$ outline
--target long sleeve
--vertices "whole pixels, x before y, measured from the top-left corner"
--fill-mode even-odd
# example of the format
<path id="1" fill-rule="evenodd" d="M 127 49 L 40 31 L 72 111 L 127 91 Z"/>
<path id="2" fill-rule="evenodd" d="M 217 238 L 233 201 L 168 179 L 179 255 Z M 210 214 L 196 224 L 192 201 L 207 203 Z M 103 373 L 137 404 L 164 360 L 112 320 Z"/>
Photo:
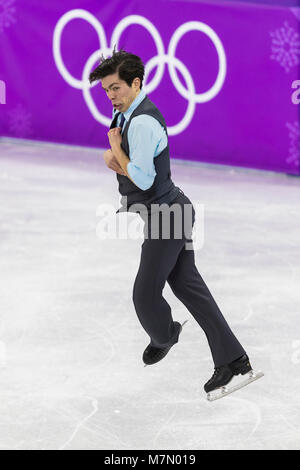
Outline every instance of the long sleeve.
<path id="1" fill-rule="evenodd" d="M 154 158 L 167 146 L 167 137 L 163 127 L 161 125 L 155 118 L 147 115 L 140 115 L 133 118 L 129 127 L 128 133 L 129 153 L 130 161 L 127 166 L 127 171 L 134 182 L 140 189 L 145 190 L 149 189 L 153 184 L 156 174 L 154 162 Z"/>

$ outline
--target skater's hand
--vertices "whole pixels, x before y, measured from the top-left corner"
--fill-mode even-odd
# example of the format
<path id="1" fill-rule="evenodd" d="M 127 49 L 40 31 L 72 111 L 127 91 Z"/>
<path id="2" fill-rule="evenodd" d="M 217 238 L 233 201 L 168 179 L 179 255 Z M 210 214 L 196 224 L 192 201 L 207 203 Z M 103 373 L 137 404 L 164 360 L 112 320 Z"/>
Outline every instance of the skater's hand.
<path id="1" fill-rule="evenodd" d="M 104 152 L 103 157 L 107 167 L 121 175 L 126 175 L 122 168 L 121 167 L 117 159 L 114 155 L 111 149 L 109 149 Z"/>
<path id="2" fill-rule="evenodd" d="M 120 127 L 116 127 L 111 129 L 110 129 L 108 133 L 107 133 L 109 140 L 109 141 L 110 144 L 113 150 L 114 146 L 120 146 L 122 141 L 122 137 L 120 131 L 121 133 L 121 129 Z"/>

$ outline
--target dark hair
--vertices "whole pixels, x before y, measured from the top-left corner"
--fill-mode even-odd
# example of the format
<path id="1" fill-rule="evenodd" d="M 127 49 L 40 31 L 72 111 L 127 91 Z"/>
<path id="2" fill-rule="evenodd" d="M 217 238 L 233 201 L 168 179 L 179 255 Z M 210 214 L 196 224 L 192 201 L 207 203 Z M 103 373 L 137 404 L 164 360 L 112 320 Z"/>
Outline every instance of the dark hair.
<path id="1" fill-rule="evenodd" d="M 138 56 L 121 49 L 117 52 L 115 50 L 116 46 L 115 45 L 112 56 L 109 58 L 105 58 L 102 53 L 100 60 L 100 65 L 94 70 L 90 73 L 89 78 L 90 83 L 103 78 L 114 73 L 118 72 L 119 77 L 127 83 L 127 85 L 131 87 L 133 81 L 136 77 L 140 78 L 140 88 L 142 88 L 142 84 L 144 76 L 144 65 L 142 61 Z"/>

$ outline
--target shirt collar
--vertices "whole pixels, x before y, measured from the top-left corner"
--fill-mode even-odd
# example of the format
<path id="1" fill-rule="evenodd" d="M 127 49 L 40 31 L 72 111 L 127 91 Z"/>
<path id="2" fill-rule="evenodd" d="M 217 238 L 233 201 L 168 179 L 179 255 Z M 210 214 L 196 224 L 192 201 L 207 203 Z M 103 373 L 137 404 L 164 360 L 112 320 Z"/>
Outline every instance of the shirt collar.
<path id="1" fill-rule="evenodd" d="M 146 94 L 144 90 L 142 88 L 139 93 L 130 106 L 127 110 L 127 111 L 123 113 L 124 116 L 126 121 L 128 121 L 129 120 L 132 113 L 143 100 L 146 96 Z M 114 109 L 113 114 L 114 117 L 116 113 L 119 112 L 118 110 Z"/>

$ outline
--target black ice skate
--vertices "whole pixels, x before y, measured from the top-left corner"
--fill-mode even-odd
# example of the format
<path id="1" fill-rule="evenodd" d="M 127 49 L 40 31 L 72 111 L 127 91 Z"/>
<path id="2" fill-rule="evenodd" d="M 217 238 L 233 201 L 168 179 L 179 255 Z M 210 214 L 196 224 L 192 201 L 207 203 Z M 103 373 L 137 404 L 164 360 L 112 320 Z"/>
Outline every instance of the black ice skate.
<path id="1" fill-rule="evenodd" d="M 143 354 L 143 361 L 145 365 L 144 367 L 148 366 L 146 365 L 151 365 L 156 363 L 163 359 L 167 354 L 173 345 L 163 348 L 157 348 L 149 344 L 145 350 Z M 184 325 L 188 320 L 187 320 L 182 323 L 182 325 L 178 322 L 173 322 L 180 325 L 179 334 L 180 336 L 180 334 Z"/>
<path id="2" fill-rule="evenodd" d="M 260 371 L 255 372 L 252 368 L 249 359 L 247 355 L 244 355 L 229 364 L 218 367 L 216 367 L 213 375 L 209 381 L 205 384 L 204 389 L 207 394 L 207 398 L 209 401 L 213 401 L 223 397 L 235 391 L 264 376 L 264 373 Z M 246 376 L 243 381 L 239 380 L 233 384 L 234 376 L 241 376 L 239 375 Z"/>

